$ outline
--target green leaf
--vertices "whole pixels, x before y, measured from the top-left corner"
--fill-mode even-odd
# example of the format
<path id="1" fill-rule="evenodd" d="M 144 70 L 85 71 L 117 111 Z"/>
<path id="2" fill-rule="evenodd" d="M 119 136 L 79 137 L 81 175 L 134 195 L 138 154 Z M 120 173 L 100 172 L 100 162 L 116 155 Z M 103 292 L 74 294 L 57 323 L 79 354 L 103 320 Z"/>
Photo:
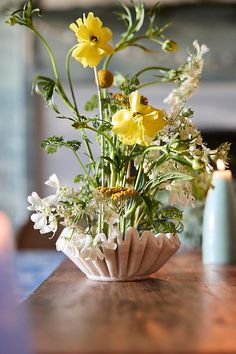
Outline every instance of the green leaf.
<path id="1" fill-rule="evenodd" d="M 52 154 L 56 153 L 59 147 L 66 147 L 75 152 L 79 150 L 81 146 L 81 142 L 80 142 L 76 140 L 71 140 L 65 141 L 63 137 L 61 136 L 52 136 L 42 141 L 41 146 L 41 147 L 45 149 L 47 153 Z"/>
<path id="2" fill-rule="evenodd" d="M 30 0 L 26 2 L 23 7 L 13 12 L 8 18 L 6 22 L 12 26 L 16 24 L 22 25 L 27 27 L 31 29 L 33 29 L 33 15 L 41 16 L 41 10 L 37 8 L 33 9 L 32 0 Z"/>
<path id="3" fill-rule="evenodd" d="M 188 181 L 193 179 L 193 177 L 179 172 L 169 172 L 167 173 L 163 173 L 163 174 L 158 176 L 154 179 L 150 181 L 146 184 L 145 189 L 146 190 L 151 187 L 152 188 L 156 187 L 165 182 L 171 181 L 178 180 Z"/>
<path id="4" fill-rule="evenodd" d="M 145 11 L 144 4 L 142 1 L 139 1 L 138 5 L 135 6 L 136 17 L 135 32 L 138 32 L 141 28 L 144 22 L 145 15 Z"/>
<path id="5" fill-rule="evenodd" d="M 84 175 L 80 174 L 76 176 L 75 175 L 74 182 L 75 183 L 81 183 L 79 182 L 84 181 Z"/>
<path id="6" fill-rule="evenodd" d="M 65 144 L 61 145 L 67 147 L 75 152 L 79 150 L 81 146 L 81 142 L 77 140 L 70 140 L 65 142 L 63 143 Z"/>
<path id="7" fill-rule="evenodd" d="M 181 221 L 183 217 L 183 215 L 182 211 L 177 208 L 173 207 L 168 207 L 163 209 L 158 213 L 158 217 L 160 220 L 171 219 L 178 221 Z"/>
<path id="8" fill-rule="evenodd" d="M 176 233 L 176 227 L 174 223 L 167 221 L 160 221 L 154 226 L 155 232 L 160 233 L 174 233 L 172 234 Z"/>
<path id="9" fill-rule="evenodd" d="M 116 171 L 118 172 L 120 170 L 119 166 L 120 168 L 118 161 L 114 159 L 109 158 L 111 157 L 105 156 L 101 156 L 101 159 L 105 160 L 109 162 L 114 166 Z"/>
<path id="10" fill-rule="evenodd" d="M 136 184 L 136 189 L 138 192 L 142 190 L 145 185 L 145 175 L 143 171 L 142 170 L 137 186 Z"/>
<path id="11" fill-rule="evenodd" d="M 153 202 L 148 196 L 140 195 L 140 196 L 142 199 L 145 205 L 146 212 L 149 218 L 149 221 L 152 226 L 153 223 L 154 215 L 153 211 L 154 213 L 153 206 Z"/>
<path id="12" fill-rule="evenodd" d="M 50 78 L 48 77 L 42 76 L 38 76 L 34 79 L 32 87 L 32 93 L 35 92 L 39 95 L 43 97 L 47 105 L 51 107 L 56 113 L 60 113 L 57 107 L 54 102 L 54 93 L 56 92 L 57 86 L 56 82 Z"/>
<path id="13" fill-rule="evenodd" d="M 93 95 L 90 100 L 86 102 L 85 106 L 85 110 L 88 111 L 92 111 L 97 108 L 98 108 L 98 97 L 97 95 Z"/>
<path id="14" fill-rule="evenodd" d="M 156 18 L 156 17 L 160 11 L 160 2 L 156 2 L 158 3 L 154 4 L 148 12 L 148 15 L 151 21 L 154 22 Z"/>
<path id="15" fill-rule="evenodd" d="M 42 141 L 41 146 L 44 150 L 45 149 L 48 154 L 53 154 L 57 152 L 58 147 L 60 147 L 62 146 L 64 142 L 64 138 L 61 136 L 52 136 Z"/>
<path id="16" fill-rule="evenodd" d="M 109 122 L 104 121 L 102 124 L 100 124 L 97 130 L 100 132 L 104 132 L 109 131 L 112 129 L 112 124 Z"/>
<path id="17" fill-rule="evenodd" d="M 158 211 L 157 215 L 157 219 L 155 221 L 153 226 L 156 232 L 167 233 L 179 233 L 183 231 L 183 227 L 182 220 L 183 216 L 182 211 L 174 207 L 168 207 Z"/>

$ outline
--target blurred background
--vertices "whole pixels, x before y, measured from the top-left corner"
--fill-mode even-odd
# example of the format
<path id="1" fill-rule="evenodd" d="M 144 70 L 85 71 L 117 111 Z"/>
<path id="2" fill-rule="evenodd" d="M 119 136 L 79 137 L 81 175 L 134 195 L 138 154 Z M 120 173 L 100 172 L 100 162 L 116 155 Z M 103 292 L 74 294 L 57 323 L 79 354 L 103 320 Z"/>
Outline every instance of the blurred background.
<path id="1" fill-rule="evenodd" d="M 1 0 L 0 5 L 1 14 L 0 33 L 0 134 L 1 147 L 0 160 L 0 208 L 10 216 L 19 239 L 28 232 L 26 226 L 29 216 L 27 210 L 27 196 L 35 189 L 42 197 L 50 193 L 44 183 L 54 171 L 62 184 L 72 184 L 74 176 L 80 172 L 79 167 L 72 155 L 63 149 L 55 155 L 48 156 L 40 147 L 40 140 L 52 135 L 63 135 L 68 138 L 76 138 L 79 132 L 73 130 L 68 122 L 57 119 L 55 114 L 47 108 L 40 97 L 35 96 L 31 97 L 31 82 L 36 75 L 52 76 L 52 71 L 47 53 L 37 39 L 24 27 L 16 26 L 12 28 L 4 23 L 7 15 L 14 9 L 19 7 L 22 2 Z M 176 67 L 186 60 L 187 52 L 186 48 L 192 49 L 192 43 L 196 38 L 200 43 L 204 43 L 211 49 L 206 58 L 201 87 L 191 100 L 191 105 L 195 110 L 195 123 L 201 130 L 210 147 L 218 146 L 220 142 L 229 141 L 233 143 L 231 151 L 231 168 L 235 171 L 236 147 L 234 143 L 236 135 L 236 0 L 221 1 L 173 0 L 161 0 L 160 25 L 172 23 L 165 34 L 179 43 L 179 49 L 176 53 L 168 54 L 160 51 L 150 54 L 146 54 L 135 48 L 123 51 L 111 62 L 111 69 L 126 74 L 135 73 L 145 65 L 158 65 Z M 114 44 L 123 29 L 123 25 L 116 17 L 114 13 L 119 10 L 119 2 L 115 0 L 43 0 L 32 2 L 43 10 L 43 17 L 37 21 L 37 28 L 47 39 L 55 55 L 63 84 L 68 88 L 65 72 L 65 63 L 66 53 L 75 43 L 75 37 L 68 25 L 90 9 L 103 20 L 104 25 L 110 27 L 114 33 L 113 40 Z M 77 62 L 72 62 L 72 70 L 80 112 L 84 113 L 84 103 L 96 92 L 92 69 L 85 69 Z M 171 90 L 170 86 L 158 86 L 154 88 L 143 89 L 143 94 L 149 97 L 150 103 L 157 107 L 164 107 L 163 100 Z M 48 246 L 47 236 L 45 237 L 34 237 L 30 243 L 18 241 L 21 247 L 34 247 L 40 238 L 39 247 Z M 187 222 L 192 230 L 192 216 L 187 216 Z M 156 1 L 145 0 L 146 7 L 153 5 Z M 67 111 L 62 107 L 63 113 Z"/>

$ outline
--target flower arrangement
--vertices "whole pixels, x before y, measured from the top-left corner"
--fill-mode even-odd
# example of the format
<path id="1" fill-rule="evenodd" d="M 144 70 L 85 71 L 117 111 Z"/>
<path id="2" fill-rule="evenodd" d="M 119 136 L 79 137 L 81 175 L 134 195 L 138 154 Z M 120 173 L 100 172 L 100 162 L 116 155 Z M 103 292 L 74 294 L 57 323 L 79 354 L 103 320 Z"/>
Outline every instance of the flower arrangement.
<path id="1" fill-rule="evenodd" d="M 198 87 L 204 61 L 204 55 L 209 51 L 206 46 L 193 41 L 193 49 L 189 52 L 185 63 L 176 69 L 158 66 L 146 67 L 135 73 L 128 75 L 110 72 L 109 65 L 112 59 L 118 52 L 133 46 L 149 52 L 148 42 L 153 42 L 162 50 L 171 55 L 177 50 L 177 43 L 164 35 L 167 26 L 161 27 L 156 26 L 160 6 L 156 5 L 147 11 L 142 1 L 131 3 L 132 8 L 122 5 L 122 11 L 117 15 L 124 22 L 125 30 L 117 43 L 112 43 L 112 31 L 103 25 L 102 21 L 91 12 L 78 19 L 69 26 L 75 36 L 75 44 L 69 51 L 66 58 L 66 68 L 70 92 L 66 92 L 62 85 L 54 56 L 47 42 L 37 30 L 34 21 L 34 16 L 41 15 L 40 9 L 33 9 L 32 1 L 27 1 L 23 8 L 12 13 L 7 22 L 11 25 L 19 24 L 28 27 L 44 45 L 50 56 L 54 77 L 37 76 L 33 84 L 33 91 L 42 96 L 46 103 L 56 112 L 57 116 L 71 124 L 72 128 L 78 131 L 78 140 L 66 140 L 61 136 L 52 136 L 42 142 L 42 147 L 50 154 L 56 153 L 59 148 L 64 147 L 70 149 L 84 173 L 75 176 L 76 187 L 61 186 L 55 173 L 50 177 L 46 184 L 54 189 L 54 194 L 41 199 L 35 191 L 28 198 L 30 205 L 28 209 L 33 212 L 31 218 L 36 229 L 42 234 L 50 233 L 55 234 L 60 223 L 64 229 L 61 236 L 68 244 L 74 245 L 82 258 L 93 261 L 104 258 L 104 250 L 115 250 L 117 246 L 117 233 L 124 241 L 127 228 L 132 227 L 140 234 L 147 229 L 155 234 L 175 234 L 183 231 L 182 212 L 177 206 L 189 205 L 193 206 L 196 199 L 204 198 L 210 182 L 211 173 L 214 169 L 216 159 L 221 158 L 227 165 L 228 143 L 223 144 L 214 150 L 210 150 L 204 143 L 200 132 L 193 122 L 194 111 L 187 106 L 187 101 Z M 89 116 L 80 115 L 81 102 L 77 102 L 70 70 L 70 65 L 72 58 L 87 70 L 93 69 L 97 92 L 85 106 Z M 169 105 L 168 111 L 164 110 L 160 102 L 156 102 L 154 108 L 144 95 L 146 86 L 161 83 L 171 83 L 174 88 L 164 102 Z M 66 116 L 60 111 L 54 100 L 55 96 L 59 97 L 70 110 L 71 116 Z M 164 191 L 169 192 L 169 204 L 164 206 L 159 195 Z M 83 163 L 79 151 L 83 143 L 87 150 L 87 162 Z M 143 74 L 151 70 L 154 74 L 153 81 L 143 82 Z M 97 141 L 93 145 L 88 136 L 88 132 L 94 132 Z M 100 147 L 100 155 L 97 160 L 94 156 L 93 146 L 97 149 L 97 143 Z"/>

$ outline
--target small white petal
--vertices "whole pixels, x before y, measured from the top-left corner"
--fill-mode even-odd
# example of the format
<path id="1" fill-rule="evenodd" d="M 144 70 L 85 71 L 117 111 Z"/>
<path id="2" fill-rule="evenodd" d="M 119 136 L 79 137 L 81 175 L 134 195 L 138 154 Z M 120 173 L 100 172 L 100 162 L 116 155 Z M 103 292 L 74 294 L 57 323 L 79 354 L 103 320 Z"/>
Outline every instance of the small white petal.
<path id="1" fill-rule="evenodd" d="M 204 43 L 201 47 L 201 51 L 202 55 L 210 51 L 210 50 Z"/>
<path id="2" fill-rule="evenodd" d="M 41 229 L 42 230 L 46 227 L 47 223 L 47 220 L 45 216 L 44 218 L 43 214 L 40 219 L 36 222 L 35 223 L 35 227 L 36 225 L 37 229 Z"/>
<path id="3" fill-rule="evenodd" d="M 31 196 L 30 197 L 29 195 L 27 199 L 30 204 L 35 205 L 42 205 L 42 200 L 38 195 L 36 192 L 32 192 Z"/>
<path id="4" fill-rule="evenodd" d="M 44 205 L 48 205 L 50 207 L 56 204 L 57 202 L 57 195 L 51 195 L 47 197 L 46 196 L 43 200 L 42 198 L 42 201 Z"/>
<path id="5" fill-rule="evenodd" d="M 193 45 L 196 49 L 198 53 L 200 51 L 200 47 L 198 41 L 196 40 L 194 40 Z"/>
<path id="6" fill-rule="evenodd" d="M 55 173 L 54 174 L 53 173 L 45 183 L 47 185 L 53 188 L 58 189 L 60 188 L 60 186 L 58 178 Z"/>
<path id="7" fill-rule="evenodd" d="M 31 215 L 31 219 L 33 222 L 37 222 L 43 217 L 45 217 L 40 213 L 35 213 Z"/>
<path id="8" fill-rule="evenodd" d="M 28 205 L 27 210 L 34 211 L 38 210 L 38 208 L 34 206 L 29 206 Z"/>

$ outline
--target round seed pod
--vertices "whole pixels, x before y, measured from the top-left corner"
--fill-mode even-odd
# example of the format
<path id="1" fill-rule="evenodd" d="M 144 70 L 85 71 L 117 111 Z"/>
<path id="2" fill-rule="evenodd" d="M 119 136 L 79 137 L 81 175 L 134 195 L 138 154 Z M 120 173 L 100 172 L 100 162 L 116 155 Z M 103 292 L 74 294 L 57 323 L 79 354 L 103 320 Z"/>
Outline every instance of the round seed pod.
<path id="1" fill-rule="evenodd" d="M 99 70 L 98 73 L 98 78 L 99 84 L 101 88 L 110 88 L 108 87 L 112 86 L 114 78 L 112 72 L 108 70 Z"/>

